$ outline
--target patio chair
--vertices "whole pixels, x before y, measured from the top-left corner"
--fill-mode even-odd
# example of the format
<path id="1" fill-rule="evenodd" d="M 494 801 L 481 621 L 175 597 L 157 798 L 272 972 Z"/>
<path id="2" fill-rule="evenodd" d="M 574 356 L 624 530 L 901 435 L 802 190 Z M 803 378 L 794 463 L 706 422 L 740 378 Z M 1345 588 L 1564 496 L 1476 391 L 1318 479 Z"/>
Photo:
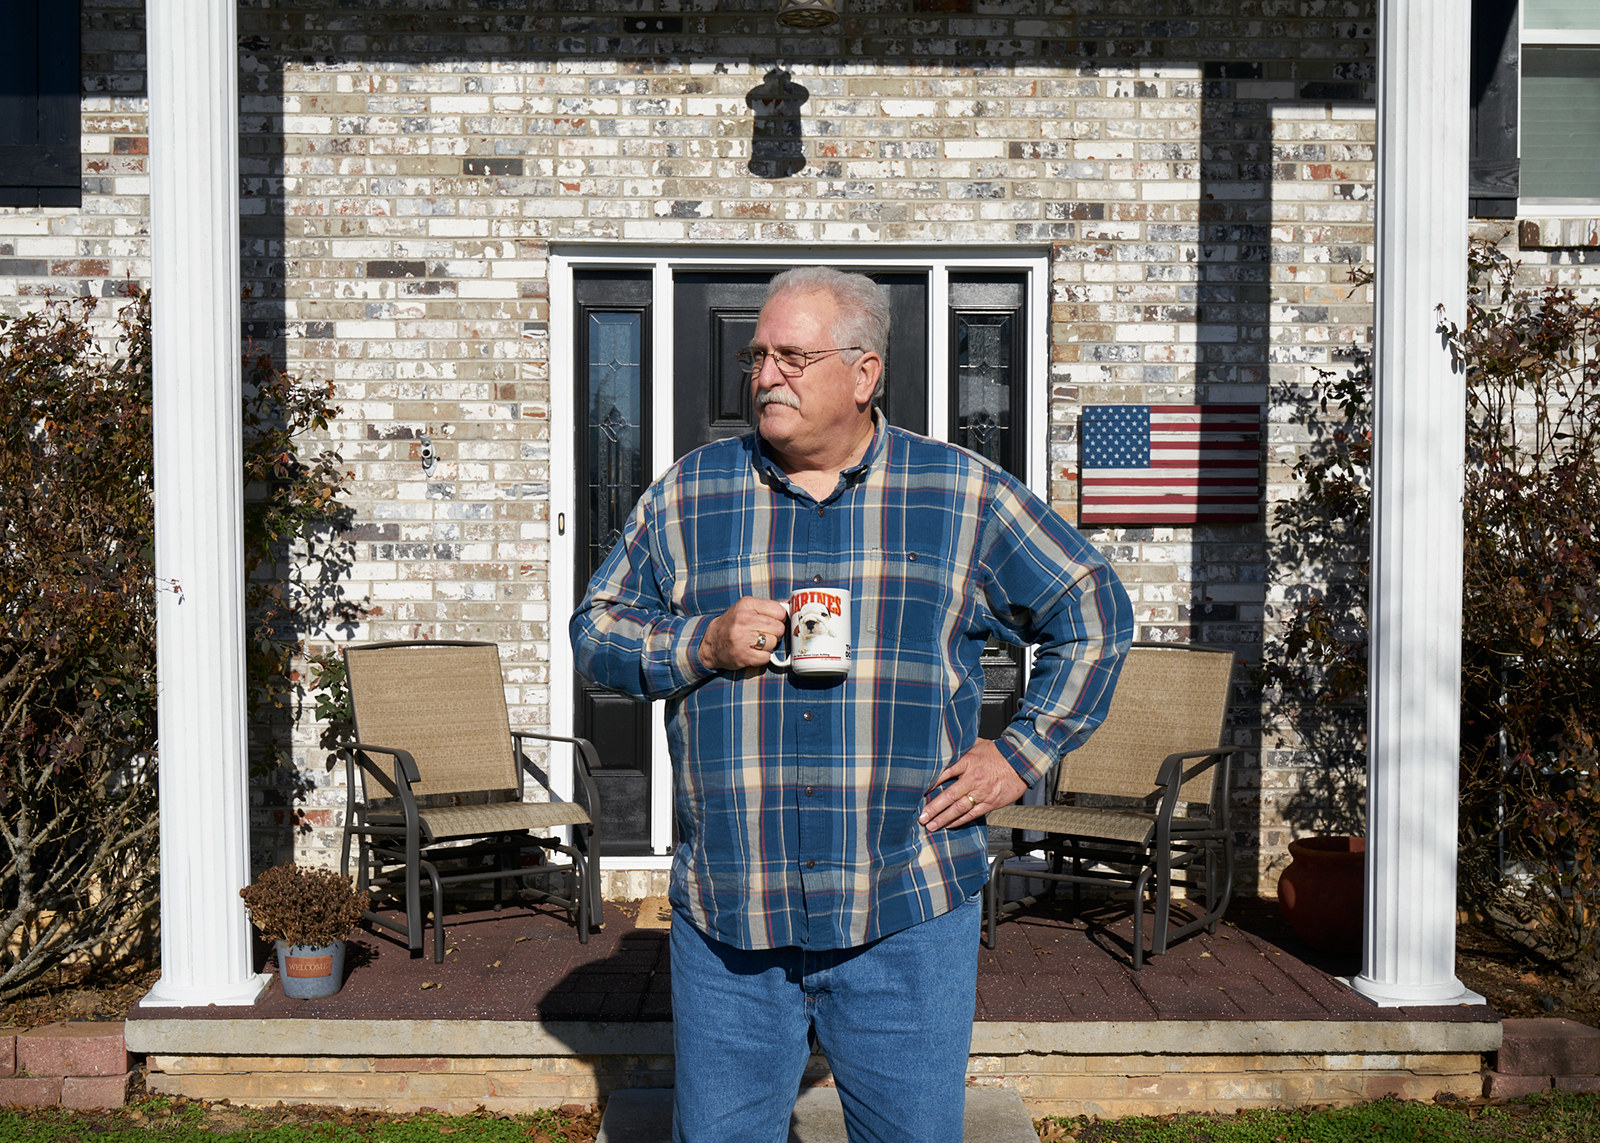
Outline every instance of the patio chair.
<path id="1" fill-rule="evenodd" d="M 357 887 L 375 891 L 398 890 L 405 910 L 401 923 L 371 911 L 363 915 L 369 923 L 403 934 L 413 955 L 422 949 L 421 879 L 426 876 L 431 893 L 435 962 L 444 960 L 443 920 L 446 887 L 471 882 L 493 882 L 495 910 L 502 908 L 502 883 L 522 877 L 543 885 L 526 891 L 573 914 L 582 943 L 601 917 L 597 794 L 591 774 L 598 760 L 588 740 L 510 729 L 497 644 L 479 642 L 417 641 L 348 646 L 344 651 L 355 737 L 339 749 L 346 763 L 348 802 L 342 849 L 342 870 L 350 874 L 353 845 Z M 576 801 L 557 801 L 547 777 L 526 756 L 522 745 L 531 740 L 573 745 Z M 547 800 L 523 801 L 526 775 L 544 788 Z M 565 841 L 554 834 L 570 831 Z"/>
<path id="2" fill-rule="evenodd" d="M 1056 764 L 1053 805 L 1010 805 L 987 814 L 989 829 L 1012 829 L 1011 845 L 994 856 L 985 897 L 985 943 L 993 949 L 999 917 L 1036 905 L 1040 895 L 1002 901 L 1006 876 L 1047 882 L 1052 896 L 1058 883 L 1072 883 L 1077 906 L 1083 884 L 1122 884 L 1133 889 L 1133 968 L 1140 969 L 1144 959 L 1144 900 L 1153 878 L 1155 917 L 1151 956 L 1165 951 L 1168 944 L 1204 927 L 1214 932 L 1231 898 L 1235 857 L 1228 816 L 1232 756 L 1239 750 L 1222 742 L 1233 660 L 1230 650 L 1195 645 L 1136 643 L 1125 660 L 1107 718 L 1085 745 Z M 1183 925 L 1171 927 L 1173 878 L 1184 872 L 1187 892 L 1204 896 L 1204 913 Z M 1045 858 L 1045 866 L 1020 861 L 1028 856 Z"/>

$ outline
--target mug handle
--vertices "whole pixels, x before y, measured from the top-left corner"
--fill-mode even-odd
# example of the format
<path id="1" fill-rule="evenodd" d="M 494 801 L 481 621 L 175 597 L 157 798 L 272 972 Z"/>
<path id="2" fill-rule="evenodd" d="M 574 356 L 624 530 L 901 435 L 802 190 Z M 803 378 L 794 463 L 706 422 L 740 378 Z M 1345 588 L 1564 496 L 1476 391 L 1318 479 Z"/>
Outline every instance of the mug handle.
<path id="1" fill-rule="evenodd" d="M 780 669 L 788 669 L 792 661 L 792 656 L 786 655 L 781 648 L 773 651 L 769 657 L 771 665 Z M 791 613 L 789 605 L 786 601 L 783 605 L 785 612 L 785 632 L 784 641 L 787 642 L 789 621 Z"/>

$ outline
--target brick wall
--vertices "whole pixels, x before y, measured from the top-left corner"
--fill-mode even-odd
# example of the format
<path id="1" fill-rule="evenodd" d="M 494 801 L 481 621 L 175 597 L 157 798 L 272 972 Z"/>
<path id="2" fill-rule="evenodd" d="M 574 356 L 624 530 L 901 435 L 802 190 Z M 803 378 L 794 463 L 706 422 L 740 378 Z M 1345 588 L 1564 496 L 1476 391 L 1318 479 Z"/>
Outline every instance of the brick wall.
<path id="1" fill-rule="evenodd" d="M 1050 254 L 1049 494 L 1070 518 L 1076 502 L 1076 423 L 1079 404 L 1148 401 L 1244 402 L 1267 409 L 1266 500 L 1292 495 L 1291 465 L 1324 423 L 1314 406 L 1317 369 L 1342 370 L 1370 343 L 1371 296 L 1350 284 L 1349 266 L 1372 261 L 1373 3 L 1349 0 L 1169 4 L 1152 15 L 1070 15 L 1044 0 L 919 0 L 914 6 L 851 0 L 846 21 L 822 32 L 781 31 L 762 3 L 641 13 L 626 1 L 524 11 L 466 2 L 435 8 L 339 6 L 320 0 L 265 0 L 240 7 L 241 160 L 246 333 L 291 370 L 334 379 L 343 413 L 330 434 L 354 476 L 347 593 L 372 603 L 370 621 L 343 637 L 486 637 L 502 644 L 515 719 L 535 726 L 549 720 L 551 643 L 565 634 L 549 606 L 549 468 L 550 412 L 550 244 L 815 253 L 837 244 L 894 251 L 964 246 Z M 27 307 L 49 292 L 114 296 L 148 276 L 141 10 L 136 0 L 84 0 L 84 201 L 81 209 L 0 210 L 0 308 Z M 1141 636 L 1229 643 L 1252 662 L 1292 590 L 1307 583 L 1264 525 L 1095 532 L 1136 599 Z M 1245 888 L 1271 885 L 1288 839 L 1318 812 L 1306 754 L 1248 694 L 1237 709 L 1238 740 L 1260 750 L 1240 773 L 1239 827 L 1259 856 L 1246 859 Z M 329 782 L 308 718 L 296 731 L 300 776 L 257 789 L 257 859 L 296 847 L 331 858 L 344 794 Z M 1548 222 L 1506 234 L 1550 276 L 1594 282 L 1594 229 Z M 745 100 L 779 59 L 806 91 L 795 136 Z M 430 475 L 417 462 L 424 429 L 440 455 Z"/>
<path id="2" fill-rule="evenodd" d="M 1219 1113 L 1294 1105 L 1347 1106 L 1385 1097 L 1418 1100 L 1474 1098 L 1482 1091 L 1482 1056 L 1474 1052 L 1158 1054 L 1043 1053 L 972 1056 L 968 1084 L 1015 1090 L 1033 1115 L 1092 1115 L 1108 1118 L 1201 1111 Z M 150 1055 L 148 1082 L 151 1092 L 263 1106 L 300 1103 L 406 1111 L 429 1108 L 447 1113 L 491 1112 L 520 1113 L 563 1104 L 604 1102 L 615 1091 L 672 1086 L 671 1056 L 587 1056 L 406 1058 Z M 833 1082 L 819 1056 L 806 1069 L 807 1084 Z"/>

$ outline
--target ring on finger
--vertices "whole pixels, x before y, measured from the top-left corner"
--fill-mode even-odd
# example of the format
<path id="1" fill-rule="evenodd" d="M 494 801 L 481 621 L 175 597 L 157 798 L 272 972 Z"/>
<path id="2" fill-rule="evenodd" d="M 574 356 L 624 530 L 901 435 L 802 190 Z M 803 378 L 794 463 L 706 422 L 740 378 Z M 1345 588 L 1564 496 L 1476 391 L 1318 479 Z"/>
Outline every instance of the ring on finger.
<path id="1" fill-rule="evenodd" d="M 978 804 L 977 798 L 970 794 L 965 795 L 972 809 L 975 809 Z"/>
<path id="2" fill-rule="evenodd" d="M 765 650 L 767 643 L 767 637 L 766 633 L 762 632 L 756 635 L 754 646 L 759 650 Z"/>

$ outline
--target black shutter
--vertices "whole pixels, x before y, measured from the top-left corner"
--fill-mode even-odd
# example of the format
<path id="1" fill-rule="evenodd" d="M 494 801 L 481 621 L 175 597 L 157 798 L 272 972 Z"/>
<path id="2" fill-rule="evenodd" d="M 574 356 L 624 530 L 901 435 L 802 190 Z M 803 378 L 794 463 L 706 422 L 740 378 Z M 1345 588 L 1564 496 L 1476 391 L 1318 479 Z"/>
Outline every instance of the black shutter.
<path id="1" fill-rule="evenodd" d="M 80 147 L 81 129 L 80 109 L 79 0 L 10 0 L 8 24 L 0 38 L 0 206 L 78 206 L 81 199 Z"/>
<path id="2" fill-rule="evenodd" d="M 1471 40 L 1471 149 L 1469 183 L 1469 213 L 1480 218 L 1515 218 L 1519 196 L 1518 101 L 1520 62 L 1518 0 L 1473 0 Z"/>

